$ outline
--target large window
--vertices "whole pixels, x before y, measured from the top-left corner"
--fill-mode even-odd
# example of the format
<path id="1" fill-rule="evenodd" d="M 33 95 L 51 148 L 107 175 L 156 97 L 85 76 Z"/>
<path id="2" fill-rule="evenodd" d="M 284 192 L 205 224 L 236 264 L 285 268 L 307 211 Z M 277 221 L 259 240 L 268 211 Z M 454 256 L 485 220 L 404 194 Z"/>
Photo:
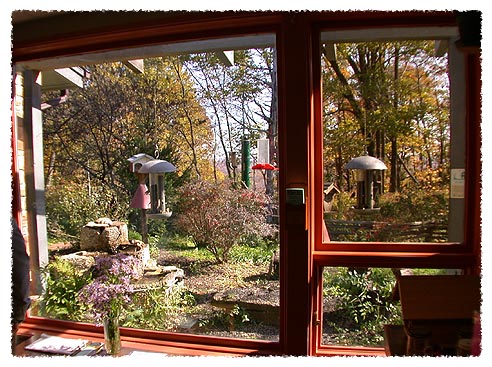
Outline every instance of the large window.
<path id="1" fill-rule="evenodd" d="M 90 267 L 101 257 L 137 250 L 143 266 L 143 276 L 134 282 L 131 302 L 121 313 L 121 327 L 278 342 L 280 317 L 278 173 L 277 95 L 275 37 L 271 34 L 258 35 L 159 46 L 19 64 L 17 70 L 41 70 L 40 95 L 42 117 L 33 124 L 42 124 L 42 141 L 36 141 L 43 149 L 46 214 L 46 238 L 39 237 L 40 250 L 48 253 L 47 263 L 41 264 L 39 275 L 44 288 L 32 308 L 32 315 L 71 321 L 95 322 L 78 293 L 94 279 Z M 173 169 L 145 174 L 137 170 L 153 160 L 168 162 Z M 62 87 L 53 80 L 78 71 L 78 84 Z"/>
<path id="2" fill-rule="evenodd" d="M 315 245 L 314 260 L 317 283 L 317 297 L 314 316 L 317 326 L 317 352 L 339 353 L 349 347 L 364 348 L 367 353 L 378 353 L 384 346 L 384 324 L 402 325 L 401 310 L 395 286 L 401 274 L 462 274 L 468 263 L 464 256 L 461 260 L 447 257 L 450 252 L 472 251 L 470 244 L 464 246 L 465 214 L 465 99 L 461 91 L 465 84 L 463 54 L 456 49 L 457 28 L 379 29 L 321 32 L 320 49 L 320 125 L 318 138 L 320 161 L 316 185 L 322 192 L 317 192 L 320 233 Z"/>
<path id="3" fill-rule="evenodd" d="M 464 139 L 457 138 L 464 132 L 464 120 L 459 117 L 457 96 L 452 99 L 450 85 L 456 88 L 462 83 L 462 76 L 455 68 L 459 58 L 453 41 L 457 36 L 457 28 L 398 31 L 372 29 L 366 32 L 327 32 L 322 34 L 323 137 L 324 217 L 328 233 L 323 241 L 372 242 L 424 242 L 431 243 L 463 241 L 464 179 Z"/>

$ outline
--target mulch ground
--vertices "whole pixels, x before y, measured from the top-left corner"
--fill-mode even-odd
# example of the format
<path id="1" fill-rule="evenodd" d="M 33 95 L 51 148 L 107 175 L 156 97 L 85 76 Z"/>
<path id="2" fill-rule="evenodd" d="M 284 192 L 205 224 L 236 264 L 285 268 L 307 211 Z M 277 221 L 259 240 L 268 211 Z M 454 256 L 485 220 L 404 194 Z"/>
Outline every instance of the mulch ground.
<path id="1" fill-rule="evenodd" d="M 176 266 L 184 270 L 185 275 L 184 284 L 187 290 L 193 294 L 197 302 L 197 318 L 202 318 L 217 312 L 218 308 L 212 304 L 215 294 L 232 293 L 243 301 L 274 306 L 279 306 L 279 278 L 269 274 L 269 264 L 262 264 L 258 265 L 252 264 L 237 263 L 217 264 L 211 261 L 195 261 L 189 258 L 176 255 L 161 248 L 157 263 L 162 266 Z M 208 335 L 251 339 L 278 340 L 279 331 L 277 327 L 254 321 L 234 325 L 234 327 L 217 327 L 198 331 Z"/>

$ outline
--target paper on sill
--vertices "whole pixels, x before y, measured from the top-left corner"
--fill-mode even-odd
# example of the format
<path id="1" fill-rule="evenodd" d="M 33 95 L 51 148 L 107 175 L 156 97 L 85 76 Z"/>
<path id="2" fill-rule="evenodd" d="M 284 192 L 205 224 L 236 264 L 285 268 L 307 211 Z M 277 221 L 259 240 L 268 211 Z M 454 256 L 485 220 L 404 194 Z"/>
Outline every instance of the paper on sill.
<path id="1" fill-rule="evenodd" d="M 64 338 L 42 334 L 40 338 L 29 345 L 25 346 L 25 349 L 34 351 L 57 354 L 69 355 L 82 348 L 87 344 L 88 340 Z"/>

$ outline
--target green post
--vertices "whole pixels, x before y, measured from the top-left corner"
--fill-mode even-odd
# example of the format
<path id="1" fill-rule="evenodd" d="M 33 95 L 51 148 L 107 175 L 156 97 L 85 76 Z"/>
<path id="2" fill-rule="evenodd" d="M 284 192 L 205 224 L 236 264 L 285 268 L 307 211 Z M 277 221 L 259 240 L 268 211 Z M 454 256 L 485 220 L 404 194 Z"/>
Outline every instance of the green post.
<path id="1" fill-rule="evenodd" d="M 242 142 L 242 181 L 245 186 L 245 187 L 249 188 L 250 186 L 250 169 L 251 171 L 250 162 L 250 142 L 244 135 Z"/>

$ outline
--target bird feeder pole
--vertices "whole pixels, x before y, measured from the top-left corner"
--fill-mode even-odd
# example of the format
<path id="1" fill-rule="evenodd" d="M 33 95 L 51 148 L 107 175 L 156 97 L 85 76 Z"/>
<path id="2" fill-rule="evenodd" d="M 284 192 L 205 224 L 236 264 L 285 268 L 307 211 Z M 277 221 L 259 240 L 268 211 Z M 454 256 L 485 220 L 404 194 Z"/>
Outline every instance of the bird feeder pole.
<path id="1" fill-rule="evenodd" d="M 243 135 L 242 146 L 242 178 L 241 176 L 242 181 L 246 188 L 250 187 L 250 153 L 250 142 L 245 135 L 244 137 Z"/>

